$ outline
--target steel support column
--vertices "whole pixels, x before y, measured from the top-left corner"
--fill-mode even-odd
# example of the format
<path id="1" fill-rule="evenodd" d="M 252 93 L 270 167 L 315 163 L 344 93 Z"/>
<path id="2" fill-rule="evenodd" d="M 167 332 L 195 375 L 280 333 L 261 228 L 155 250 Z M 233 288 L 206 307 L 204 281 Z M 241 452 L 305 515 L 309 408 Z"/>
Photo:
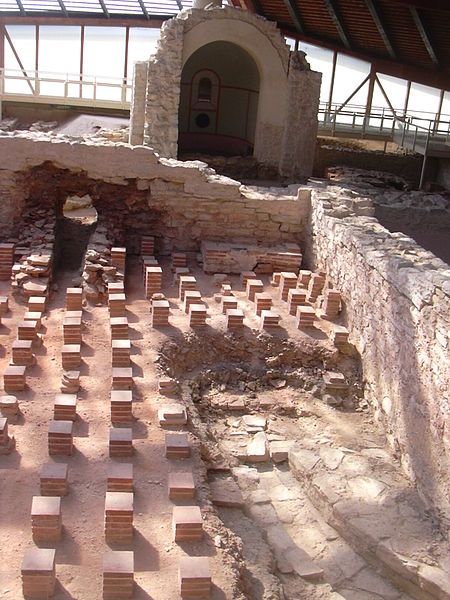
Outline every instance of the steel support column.
<path id="1" fill-rule="evenodd" d="M 363 125 L 362 136 L 364 136 L 367 126 L 370 121 L 370 115 L 372 107 L 373 95 L 376 78 L 376 73 L 372 64 L 371 69 L 369 75 L 369 82 L 365 114 Z"/>
<path id="2" fill-rule="evenodd" d="M 412 82 L 408 80 L 406 93 L 404 106 L 403 113 L 403 117 L 406 118 L 408 108 L 409 100 L 410 95 L 411 87 Z"/>
<path id="3" fill-rule="evenodd" d="M 439 125 L 442 109 L 445 94 L 445 90 L 440 90 L 440 95 L 438 111 L 436 115 L 434 124 L 433 129 L 433 133 L 434 133 L 439 129 Z"/>
<path id="4" fill-rule="evenodd" d="M 83 25 L 81 26 L 80 35 L 80 86 L 79 97 L 82 98 L 82 94 L 83 88 L 82 84 L 83 76 L 84 50 L 85 30 L 85 26 Z"/>
<path id="5" fill-rule="evenodd" d="M 122 102 L 126 102 L 126 98 L 128 70 L 128 63 L 129 41 L 129 27 L 126 27 L 125 36 L 125 49 L 124 62 L 123 81 L 122 94 L 121 99 L 122 97 Z"/>
<path id="6" fill-rule="evenodd" d="M 334 50 L 333 56 L 332 69 L 332 73 L 329 93 L 328 104 L 326 114 L 325 116 L 325 120 L 328 120 L 331 112 L 333 94 L 334 88 L 336 69 L 337 64 L 338 52 Z"/>

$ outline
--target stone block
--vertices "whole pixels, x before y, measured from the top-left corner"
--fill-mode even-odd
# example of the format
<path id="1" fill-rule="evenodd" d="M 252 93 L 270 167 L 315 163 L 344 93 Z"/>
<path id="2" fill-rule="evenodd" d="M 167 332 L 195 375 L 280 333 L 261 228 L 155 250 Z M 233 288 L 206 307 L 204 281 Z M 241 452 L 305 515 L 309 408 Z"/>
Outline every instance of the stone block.
<path id="1" fill-rule="evenodd" d="M 61 500 L 60 496 L 34 496 L 32 500 L 31 517 L 32 537 L 35 542 L 55 543 L 59 541 L 61 537 L 62 529 Z"/>
<path id="2" fill-rule="evenodd" d="M 40 490 L 41 496 L 63 496 L 67 495 L 68 489 L 68 465 L 64 463 L 45 463 L 42 467 L 40 473 Z"/>
<path id="3" fill-rule="evenodd" d="M 108 465 L 107 484 L 107 491 L 112 492 L 133 492 L 133 463 L 116 463 L 114 462 Z"/>
<path id="4" fill-rule="evenodd" d="M 134 580 L 134 555 L 132 551 L 109 551 L 104 554 L 103 561 L 103 600 L 123 600 L 133 598 Z"/>
<path id="5" fill-rule="evenodd" d="M 25 551 L 21 565 L 22 589 L 24 597 L 34 600 L 45 600 L 54 595 L 56 582 L 55 559 L 56 550 L 52 549 L 30 548 Z"/>
<path id="6" fill-rule="evenodd" d="M 185 500 L 194 498 L 195 492 L 195 484 L 192 472 L 170 472 L 168 475 L 168 495 L 171 500 Z"/>
<path id="7" fill-rule="evenodd" d="M 111 418 L 112 425 L 129 424 L 133 421 L 132 406 L 132 391 L 124 389 L 113 389 L 111 392 L 110 400 Z"/>
<path id="8" fill-rule="evenodd" d="M 179 572 L 180 592 L 181 598 L 209 598 L 211 593 L 211 576 L 209 564 L 209 559 L 206 557 L 192 557 L 186 556 L 179 559 Z"/>
<path id="9" fill-rule="evenodd" d="M 73 447 L 73 421 L 56 420 L 52 420 L 49 425 L 48 432 L 48 449 L 49 455 L 64 455 L 68 456 L 72 455 Z"/>
<path id="10" fill-rule="evenodd" d="M 187 434 L 183 433 L 167 433 L 165 436 L 165 454 L 167 459 L 189 458 L 190 454 L 190 447 L 188 439 Z"/>
<path id="11" fill-rule="evenodd" d="M 107 543 L 131 543 L 133 538 L 133 522 L 134 496 L 132 492 L 113 492 L 107 491 L 105 501 L 105 538 Z"/>
<path id="12" fill-rule="evenodd" d="M 111 428 L 109 434 L 109 457 L 130 457 L 133 453 L 132 430 L 131 428 Z"/>
<path id="13" fill-rule="evenodd" d="M 76 394 L 61 394 L 56 395 L 54 403 L 54 420 L 71 421 L 75 421 L 77 417 L 77 398 Z"/>

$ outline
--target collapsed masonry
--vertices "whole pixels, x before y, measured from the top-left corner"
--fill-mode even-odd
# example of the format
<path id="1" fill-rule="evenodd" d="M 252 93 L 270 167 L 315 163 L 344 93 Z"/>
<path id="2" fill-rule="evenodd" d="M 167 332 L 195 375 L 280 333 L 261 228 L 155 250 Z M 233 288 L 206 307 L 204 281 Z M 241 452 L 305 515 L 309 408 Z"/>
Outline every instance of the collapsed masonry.
<path id="1" fill-rule="evenodd" d="M 80 194 L 90 193 L 100 215 L 108 215 L 108 200 L 115 195 L 127 206 L 127 219 L 139 221 L 142 212 L 148 233 L 155 235 L 159 253 L 165 256 L 176 250 L 200 252 L 202 242 L 232 243 L 248 247 L 299 244 L 310 268 L 326 271 L 333 285 L 341 290 L 346 308 L 346 320 L 361 358 L 366 397 L 379 421 L 383 423 L 391 443 L 401 457 L 404 469 L 415 483 L 429 506 L 445 523 L 450 516 L 447 496 L 449 466 L 446 451 L 449 441 L 447 391 L 449 387 L 446 359 L 448 348 L 449 283 L 447 266 L 404 235 L 388 233 L 373 217 L 374 209 L 369 199 L 342 187 L 317 184 L 313 189 L 294 185 L 283 189 L 245 187 L 235 181 L 218 176 L 202 163 L 180 163 L 175 160 L 159 158 L 148 148 L 108 143 L 95 144 L 76 143 L 40 134 L 31 135 L 13 134 L 0 137 L 0 152 L 5 158 L 0 172 L 2 239 L 15 242 L 14 232 L 30 200 L 30 173 L 43 173 L 50 163 L 59 174 L 41 195 L 43 205 L 54 208 L 54 197 L 67 197 L 63 174 L 75 174 L 83 185 Z M 124 244 L 129 239 L 131 249 L 143 232 L 133 229 L 129 235 L 122 229 Z M 107 243 L 120 244 L 120 240 L 112 237 Z"/>

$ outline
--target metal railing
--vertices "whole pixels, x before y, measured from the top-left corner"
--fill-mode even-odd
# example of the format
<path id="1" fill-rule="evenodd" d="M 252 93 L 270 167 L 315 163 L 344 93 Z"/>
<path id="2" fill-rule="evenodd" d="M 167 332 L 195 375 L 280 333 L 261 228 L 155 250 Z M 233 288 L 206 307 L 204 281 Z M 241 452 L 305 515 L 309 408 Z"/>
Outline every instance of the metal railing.
<path id="1" fill-rule="evenodd" d="M 321 103 L 319 109 L 319 128 L 330 131 L 333 136 L 343 131 L 352 132 L 357 136 L 363 137 L 367 134 L 385 136 L 387 140 L 397 138 L 398 131 L 402 132 L 400 145 L 404 146 L 406 141 L 414 150 L 423 137 L 429 132 L 430 138 L 443 143 L 448 143 L 450 139 L 450 115 L 439 114 L 428 112 L 409 111 L 407 115 L 403 115 L 401 110 L 395 110 L 395 114 L 391 109 L 384 107 L 373 107 L 368 114 L 365 106 L 348 104 L 344 107 L 335 104 Z"/>
<path id="2" fill-rule="evenodd" d="M 52 73 L 40 71 L 0 69 L 0 100 L 61 104 L 70 105 L 83 105 L 95 107 L 114 108 L 128 110 L 130 106 L 132 82 L 126 78 L 119 78 L 73 74 Z"/>

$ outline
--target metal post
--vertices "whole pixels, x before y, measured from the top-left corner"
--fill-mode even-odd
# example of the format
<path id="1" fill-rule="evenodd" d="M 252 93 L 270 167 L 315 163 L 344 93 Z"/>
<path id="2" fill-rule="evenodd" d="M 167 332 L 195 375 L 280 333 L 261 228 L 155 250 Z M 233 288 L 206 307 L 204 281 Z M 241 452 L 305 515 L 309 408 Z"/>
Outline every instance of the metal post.
<path id="1" fill-rule="evenodd" d="M 362 137 L 364 137 L 366 129 L 367 124 L 370 123 L 370 115 L 372 107 L 373 96 L 376 74 L 374 67 L 371 64 L 371 68 L 369 76 L 369 83 L 367 99 L 366 106 L 365 114 L 363 124 Z"/>
<path id="2" fill-rule="evenodd" d="M 438 111 L 435 118 L 434 128 L 433 129 L 433 133 L 436 133 L 439 129 L 439 125 L 442 109 L 445 92 L 445 90 L 441 90 L 440 95 L 439 106 Z"/>
<path id="3" fill-rule="evenodd" d="M 424 154 L 420 179 L 419 188 L 420 190 L 423 189 L 427 159 L 428 150 L 430 137 L 430 128 L 427 133 L 427 137 Z"/>
<path id="4" fill-rule="evenodd" d="M 35 28 L 35 95 L 38 96 L 40 95 L 40 89 L 39 68 L 39 33 L 40 35 L 39 25 L 36 25 Z"/>
<path id="5" fill-rule="evenodd" d="M 409 100 L 410 93 L 411 87 L 411 81 L 408 81 L 407 84 L 407 88 L 404 106 L 403 113 L 403 117 L 406 118 Z"/>
<path id="6" fill-rule="evenodd" d="M 84 25 L 83 24 L 81 27 L 80 34 L 80 80 L 79 93 L 79 97 L 82 98 L 83 94 L 83 74 L 84 52 L 85 29 Z"/>
<path id="7" fill-rule="evenodd" d="M 4 77 L 5 55 L 4 51 L 5 47 L 5 34 L 4 36 L 5 29 L 4 25 L 0 23 L 0 121 L 3 117 L 2 110 L 2 97 L 4 90 Z"/>
<path id="8" fill-rule="evenodd" d="M 124 67 L 123 82 L 121 96 L 122 103 L 125 104 L 126 102 L 127 81 L 128 67 L 128 62 L 129 40 L 129 28 L 127 25 L 125 36 L 125 46 Z"/>
<path id="9" fill-rule="evenodd" d="M 326 120 L 328 120 L 330 116 L 332 104 L 332 100 L 334 88 L 335 76 L 336 71 L 337 59 L 338 54 L 335 50 L 333 56 L 332 71 L 332 75 L 329 94 L 328 104 L 326 112 Z"/>

